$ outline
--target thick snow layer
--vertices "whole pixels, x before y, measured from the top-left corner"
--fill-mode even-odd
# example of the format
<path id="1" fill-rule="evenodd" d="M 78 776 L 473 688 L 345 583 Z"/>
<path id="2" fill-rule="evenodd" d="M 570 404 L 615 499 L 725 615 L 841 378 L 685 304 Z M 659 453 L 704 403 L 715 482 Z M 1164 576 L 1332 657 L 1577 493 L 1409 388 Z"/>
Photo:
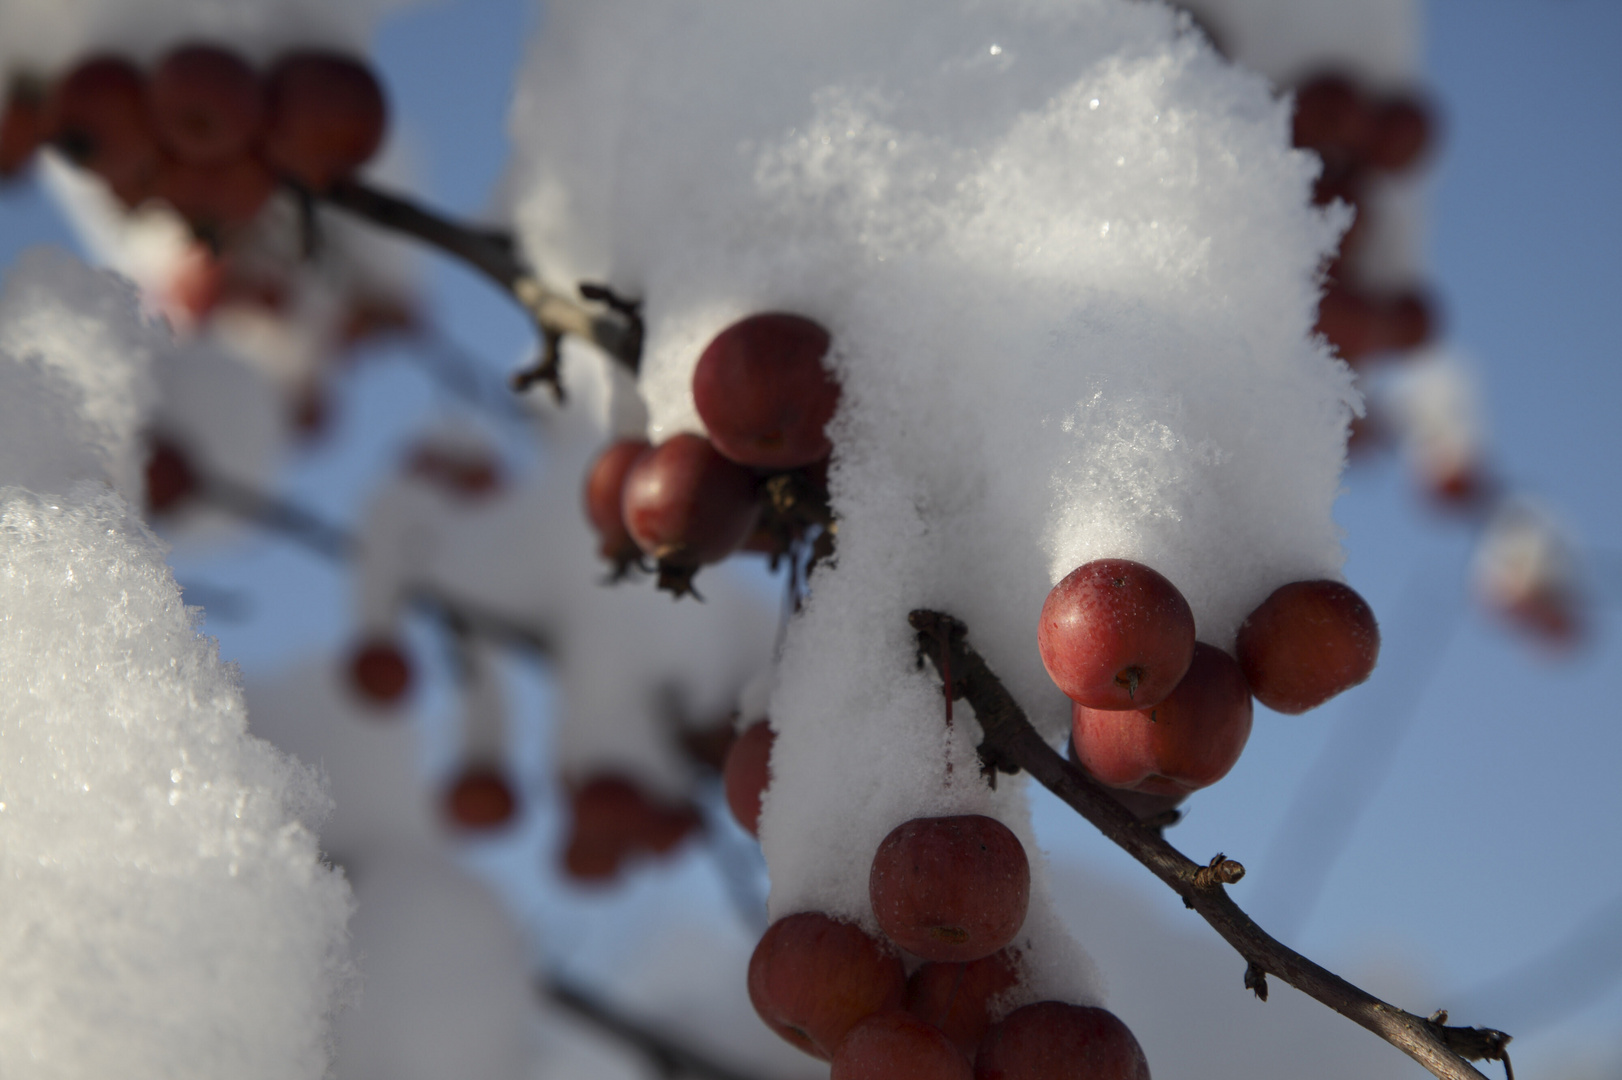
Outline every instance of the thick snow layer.
<path id="1" fill-rule="evenodd" d="M 641 382 L 655 439 L 698 426 L 689 381 L 701 347 L 731 320 L 762 309 L 799 311 L 830 328 L 844 399 L 833 424 L 832 495 L 840 521 L 837 564 L 814 574 L 808 606 L 790 629 L 770 708 L 779 736 L 760 834 L 773 874 L 773 914 L 817 907 L 869 923 L 866 856 L 892 827 L 915 815 L 975 811 L 1003 816 L 1030 843 L 1019 784 L 990 792 L 978 778 L 968 711 L 948 730 L 936 682 L 915 670 L 907 610 L 933 605 L 965 618 L 975 642 L 1048 735 L 1064 732 L 1069 704 L 1045 676 L 1034 644 L 1039 609 L 1050 586 L 1079 563 L 1105 556 L 1136 558 L 1164 572 L 1190 599 L 1202 639 L 1229 649 L 1243 615 L 1284 581 L 1338 575 L 1343 555 L 1330 511 L 1339 482 L 1347 420 L 1360 405 L 1349 374 L 1312 336 L 1319 266 L 1347 217 L 1307 205 L 1317 159 L 1288 148 L 1289 107 L 1264 80 L 1224 62 L 1168 7 L 1121 1 L 752 3 L 589 2 L 552 5 L 513 119 L 521 154 L 519 215 L 527 250 L 557 280 L 597 278 L 645 299 L 649 338 Z M 1039 899 L 1026 926 L 1055 975 L 1036 990 L 1090 996 Z"/>
<path id="2" fill-rule="evenodd" d="M 344 878 L 320 861 L 313 829 L 329 806 L 313 774 L 248 733 L 237 674 L 199 634 L 164 559 L 164 548 L 107 484 L 109 470 L 123 476 L 141 421 L 150 330 L 139 320 L 132 290 L 59 256 L 35 254 L 13 275 L 0 305 L 0 661 L 0 875 L 6 899 L 0 908 L 0 1075 L 21 1079 L 120 1075 L 130 1077 L 320 1077 L 326 1071 L 328 1018 L 347 985 L 345 925 L 351 904 Z"/>

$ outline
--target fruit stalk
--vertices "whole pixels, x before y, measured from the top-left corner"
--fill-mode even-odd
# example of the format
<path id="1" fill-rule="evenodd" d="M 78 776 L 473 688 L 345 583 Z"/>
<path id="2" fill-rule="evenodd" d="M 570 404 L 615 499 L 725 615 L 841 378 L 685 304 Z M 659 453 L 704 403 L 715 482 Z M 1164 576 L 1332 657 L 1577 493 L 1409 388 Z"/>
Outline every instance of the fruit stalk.
<path id="1" fill-rule="evenodd" d="M 1200 914 L 1247 962 L 1245 985 L 1266 1000 L 1266 975 L 1271 974 L 1378 1035 L 1443 1080 L 1485 1080 L 1469 1061 L 1507 1059 L 1508 1035 L 1496 1030 L 1444 1025 L 1445 1012 L 1430 1019 L 1406 1012 L 1377 998 L 1273 939 L 1242 911 L 1225 890 L 1224 880 L 1236 880 L 1242 869 L 1238 863 L 1220 858 L 1212 864 L 1198 864 L 1169 844 L 1154 825 L 1139 822 L 1099 784 L 1050 747 L 1030 723 L 1018 703 L 982 657 L 967 642 L 968 629 L 962 621 L 940 612 L 919 608 L 907 617 L 917 634 L 919 658 L 929 658 L 940 672 L 951 671 L 950 694 L 968 701 L 985 734 L 978 749 L 987 779 L 994 784 L 996 772 L 1012 774 L 1024 769 L 1182 897 L 1186 906 Z"/>
<path id="2" fill-rule="evenodd" d="M 354 180 L 345 180 L 316 195 L 322 201 L 386 229 L 411 236 L 478 270 L 512 296 L 529 314 L 546 338 L 571 334 L 591 341 L 635 373 L 640 365 L 641 328 L 629 306 L 604 300 L 609 312 L 595 311 L 573 298 L 546 286 L 519 256 L 512 238 L 508 234 L 479 229 L 453 220 L 415 203 Z"/>

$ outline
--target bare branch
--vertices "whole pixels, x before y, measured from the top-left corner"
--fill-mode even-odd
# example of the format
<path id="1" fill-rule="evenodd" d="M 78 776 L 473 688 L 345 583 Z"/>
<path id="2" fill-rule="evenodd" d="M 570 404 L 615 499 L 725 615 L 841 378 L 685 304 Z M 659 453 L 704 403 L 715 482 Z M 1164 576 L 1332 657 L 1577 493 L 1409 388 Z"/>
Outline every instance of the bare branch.
<path id="1" fill-rule="evenodd" d="M 756 1080 L 754 1078 L 718 1063 L 650 1027 L 631 1019 L 573 985 L 555 976 L 544 976 L 536 981 L 536 990 L 543 998 L 592 1024 L 601 1030 L 630 1045 L 649 1059 L 667 1078 L 687 1074 L 711 1080 Z"/>
<path id="2" fill-rule="evenodd" d="M 939 671 L 948 659 L 954 686 L 974 709 L 986 736 L 979 749 L 986 773 L 1027 771 L 1175 891 L 1248 961 L 1244 985 L 1266 999 L 1266 976 L 1273 975 L 1382 1037 L 1443 1080 L 1486 1080 L 1468 1061 L 1506 1060 L 1510 1036 L 1495 1030 L 1447 1026 L 1445 1011 L 1426 1018 L 1406 1012 L 1371 995 L 1269 937 L 1228 895 L 1224 886 L 1243 875 L 1243 866 L 1220 855 L 1201 866 L 1168 843 L 1157 828 L 1140 822 L 1092 778 L 1059 755 L 1032 727 L 1022 709 L 981 656 L 967 644 L 967 626 L 951 616 L 930 610 L 913 610 L 908 619 L 918 634 L 920 655 L 930 658 Z"/>
<path id="3" fill-rule="evenodd" d="M 300 505 L 215 474 L 199 475 L 195 497 L 200 501 L 294 541 L 314 553 L 339 563 L 358 557 L 362 546 L 352 534 Z M 429 583 L 406 583 L 400 590 L 407 603 L 460 634 L 468 634 L 501 642 L 544 657 L 554 655 L 554 644 L 546 631 L 463 598 L 450 595 Z"/>
<path id="4" fill-rule="evenodd" d="M 321 201 L 389 230 L 408 235 L 479 271 L 514 298 L 534 320 L 547 342 L 567 333 L 592 342 L 636 373 L 640 362 L 642 327 L 635 303 L 624 301 L 602 286 L 585 286 L 582 292 L 607 310 L 593 310 L 577 299 L 548 287 L 520 258 L 512 236 L 462 224 L 411 201 L 353 180 L 337 183 L 317 196 Z M 536 379 L 550 382 L 560 394 L 554 366 Z"/>

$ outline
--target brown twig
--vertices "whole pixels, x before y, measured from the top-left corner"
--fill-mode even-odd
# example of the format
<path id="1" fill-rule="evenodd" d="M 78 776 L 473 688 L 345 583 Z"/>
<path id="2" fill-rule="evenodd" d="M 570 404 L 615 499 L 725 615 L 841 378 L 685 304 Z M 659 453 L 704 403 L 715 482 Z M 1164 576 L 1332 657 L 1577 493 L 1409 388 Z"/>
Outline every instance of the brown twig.
<path id="1" fill-rule="evenodd" d="M 1406 1012 L 1371 995 L 1269 937 L 1228 895 L 1224 886 L 1242 877 L 1243 866 L 1220 855 L 1202 867 L 1166 842 L 1158 830 L 1139 822 L 1096 781 L 1059 755 L 1030 724 L 1022 709 L 981 656 L 967 644 L 967 626 L 951 616 L 930 610 L 914 610 L 908 620 L 918 633 L 919 653 L 940 665 L 941 656 L 950 655 L 950 670 L 985 732 L 979 751 L 986 773 L 1027 771 L 1175 891 L 1248 961 L 1244 985 L 1266 999 L 1266 975 L 1273 975 L 1382 1037 L 1443 1080 L 1486 1080 L 1469 1061 L 1506 1060 L 1509 1036 L 1496 1030 L 1447 1026 L 1445 1011 L 1427 1018 Z"/>
<path id="2" fill-rule="evenodd" d="M 359 557 L 362 544 L 350 533 L 295 502 L 269 494 L 217 474 L 193 472 L 197 486 L 192 496 L 198 501 L 284 537 L 325 558 L 341 564 Z M 453 596 L 428 583 L 404 583 L 400 592 L 407 603 L 458 633 L 464 633 L 513 646 L 543 657 L 555 656 L 555 644 L 544 630 L 463 598 Z"/>
<path id="3" fill-rule="evenodd" d="M 551 363 L 526 376 L 529 382 L 547 381 L 561 398 L 555 358 L 556 342 L 562 335 L 573 335 L 592 342 L 635 373 L 639 369 L 643 327 L 635 303 L 621 299 L 603 286 L 589 285 L 582 288 L 583 295 L 607 310 L 593 310 L 574 297 L 550 288 L 523 262 L 510 235 L 465 225 L 408 200 L 356 181 L 343 181 L 319 194 L 320 200 L 381 227 L 413 237 L 481 272 L 515 299 L 526 310 L 541 331 Z"/>

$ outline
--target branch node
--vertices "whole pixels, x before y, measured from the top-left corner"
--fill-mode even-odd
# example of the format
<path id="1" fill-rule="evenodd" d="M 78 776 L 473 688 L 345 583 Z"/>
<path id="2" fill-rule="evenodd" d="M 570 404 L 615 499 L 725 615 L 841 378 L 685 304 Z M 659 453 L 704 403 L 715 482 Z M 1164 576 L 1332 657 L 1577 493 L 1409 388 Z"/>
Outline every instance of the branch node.
<path id="1" fill-rule="evenodd" d="M 626 326 L 621 343 L 620 357 L 634 375 L 639 373 L 641 356 L 645 337 L 645 325 L 641 312 L 642 300 L 624 297 L 606 284 L 582 282 L 578 286 L 578 292 L 583 299 L 601 303 L 625 319 Z"/>
<path id="2" fill-rule="evenodd" d="M 1198 868 L 1193 875 L 1193 884 L 1199 888 L 1210 888 L 1221 885 L 1231 885 L 1242 879 L 1246 872 L 1244 866 L 1237 861 L 1228 859 L 1221 853 L 1217 853 L 1206 866 Z"/>
<path id="3" fill-rule="evenodd" d="M 561 346 L 563 335 L 560 330 L 542 329 L 542 353 L 533 364 L 514 373 L 511 377 L 511 386 L 515 392 L 524 393 L 539 382 L 548 385 L 556 402 L 560 404 L 566 400 L 566 393 L 561 381 Z"/>
<path id="4" fill-rule="evenodd" d="M 1247 966 L 1244 976 L 1244 985 L 1246 989 L 1253 991 L 1257 999 L 1263 1002 L 1268 1001 L 1269 987 L 1267 981 L 1267 972 L 1253 960 Z"/>
<path id="5" fill-rule="evenodd" d="M 1440 1008 L 1424 1022 L 1440 1040 L 1454 1052 L 1469 1061 L 1504 1061 L 1509 1080 L 1513 1080 L 1512 1068 L 1509 1063 L 1507 1047 L 1513 1036 L 1495 1029 L 1458 1026 L 1447 1026 L 1448 1011 Z"/>

